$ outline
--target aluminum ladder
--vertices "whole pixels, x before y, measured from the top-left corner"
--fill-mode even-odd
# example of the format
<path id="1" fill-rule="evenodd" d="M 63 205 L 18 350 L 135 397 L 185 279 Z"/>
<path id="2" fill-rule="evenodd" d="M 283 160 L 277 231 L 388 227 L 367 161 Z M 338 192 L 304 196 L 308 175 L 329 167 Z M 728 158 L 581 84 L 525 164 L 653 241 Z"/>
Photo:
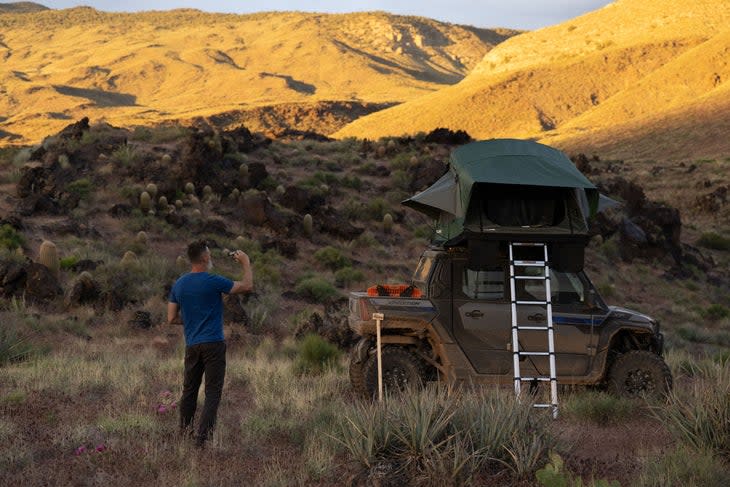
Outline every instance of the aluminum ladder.
<path id="1" fill-rule="evenodd" d="M 548 247 L 546 243 L 533 243 L 509 242 L 509 254 L 511 305 L 512 343 L 514 374 L 514 386 L 517 397 L 521 396 L 522 383 L 550 382 L 550 403 L 535 403 L 534 408 L 551 408 L 553 418 L 557 418 L 558 412 L 557 381 L 554 338 L 554 333 L 551 298 L 550 277 L 548 254 Z M 543 375 L 532 377 L 522 377 L 520 370 L 520 358 L 528 356 L 547 356 L 549 360 L 549 375 Z M 547 320 L 545 325 L 529 325 L 518 323 L 518 307 L 527 305 L 546 305 Z M 535 281 L 540 281 L 544 282 L 545 300 L 518 300 L 516 290 L 516 284 L 518 280 Z M 544 331 L 547 335 L 548 350 L 538 350 L 530 351 L 522 350 L 520 346 L 519 332 L 524 330 L 539 331 Z M 526 260 L 516 259 L 517 248 L 542 249 L 543 260 Z M 539 268 L 543 271 L 541 276 L 525 274 L 516 274 L 515 267 L 534 268 Z"/>

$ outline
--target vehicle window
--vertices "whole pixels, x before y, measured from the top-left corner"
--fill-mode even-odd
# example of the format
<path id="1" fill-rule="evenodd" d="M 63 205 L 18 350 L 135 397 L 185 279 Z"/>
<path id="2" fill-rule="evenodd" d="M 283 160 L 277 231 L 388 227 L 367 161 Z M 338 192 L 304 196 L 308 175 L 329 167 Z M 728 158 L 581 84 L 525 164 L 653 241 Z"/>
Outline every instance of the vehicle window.
<path id="1" fill-rule="evenodd" d="M 413 276 L 413 282 L 426 282 L 429 275 L 433 266 L 434 260 L 431 256 L 422 256 L 416 269 Z"/>
<path id="2" fill-rule="evenodd" d="M 579 304 L 585 302 L 585 288 L 582 280 L 574 273 L 565 273 L 551 270 L 551 292 L 552 302 L 558 304 Z"/>
<path id="3" fill-rule="evenodd" d="M 465 295 L 472 299 L 489 300 L 502 300 L 504 297 L 505 286 L 504 277 L 504 270 L 500 267 L 482 270 L 465 269 L 463 275 L 463 283 L 462 290 Z"/>

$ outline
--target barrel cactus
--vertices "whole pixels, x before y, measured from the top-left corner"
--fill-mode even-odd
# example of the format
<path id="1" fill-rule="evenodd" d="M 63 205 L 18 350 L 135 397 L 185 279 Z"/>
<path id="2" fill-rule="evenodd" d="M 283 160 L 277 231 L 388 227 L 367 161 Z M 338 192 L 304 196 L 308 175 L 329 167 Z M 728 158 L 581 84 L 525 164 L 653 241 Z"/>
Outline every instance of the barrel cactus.
<path id="1" fill-rule="evenodd" d="M 392 231 L 393 225 L 393 218 L 391 214 L 390 213 L 386 213 L 383 218 L 383 222 L 382 223 L 384 232 L 389 233 Z"/>
<path id="2" fill-rule="evenodd" d="M 146 187 L 146 191 L 149 193 L 152 198 L 155 198 L 157 194 L 158 190 L 157 185 L 153 183 L 149 183 Z"/>
<path id="3" fill-rule="evenodd" d="M 126 266 L 136 264 L 138 261 L 137 255 L 132 251 L 126 251 L 123 256 L 120 262 L 122 265 Z"/>
<path id="4" fill-rule="evenodd" d="M 60 262 L 56 245 L 52 241 L 44 240 L 41 244 L 39 251 L 39 263 L 48 268 L 54 276 L 58 279 L 60 278 Z"/>
<path id="5" fill-rule="evenodd" d="M 306 214 L 303 218 L 303 230 L 306 237 L 310 239 L 313 234 L 313 219 L 311 215 L 312 214 Z"/>
<path id="6" fill-rule="evenodd" d="M 152 209 L 151 196 L 149 192 L 143 191 L 140 196 L 139 202 L 141 211 L 146 214 Z"/>
<path id="7" fill-rule="evenodd" d="M 193 183 L 192 182 L 188 182 L 185 186 L 185 193 L 190 194 L 194 193 L 195 189 L 195 187 Z"/>

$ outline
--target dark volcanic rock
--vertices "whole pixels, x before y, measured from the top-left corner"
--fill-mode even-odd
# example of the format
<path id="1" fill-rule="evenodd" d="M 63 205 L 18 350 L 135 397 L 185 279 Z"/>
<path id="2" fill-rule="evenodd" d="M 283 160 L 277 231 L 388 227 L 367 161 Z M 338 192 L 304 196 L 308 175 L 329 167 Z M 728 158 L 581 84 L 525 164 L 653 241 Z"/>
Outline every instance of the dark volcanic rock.
<path id="1" fill-rule="evenodd" d="M 257 226 L 261 226 L 265 224 L 267 220 L 267 209 L 271 204 L 266 194 L 262 192 L 257 192 L 255 193 L 245 193 L 242 199 L 242 217 L 245 222 Z"/>
<path id="2" fill-rule="evenodd" d="M 318 215 L 315 224 L 318 230 L 336 237 L 346 240 L 351 240 L 358 237 L 363 233 L 364 229 L 353 226 L 347 218 L 339 214 L 332 208 L 329 207 Z"/>
<path id="3" fill-rule="evenodd" d="M 307 189 L 296 186 L 290 186 L 285 189 L 285 193 L 281 197 L 279 201 L 281 205 L 303 215 L 307 213 L 313 214 L 317 212 L 320 207 L 324 205 L 325 199 L 319 195 L 313 195 Z"/>
<path id="4" fill-rule="evenodd" d="M 79 139 L 84 135 L 82 134 L 90 129 L 89 121 L 89 117 L 85 117 L 80 120 L 74 123 L 69 125 L 63 129 L 59 132 L 58 136 L 63 139 Z"/>
<path id="5" fill-rule="evenodd" d="M 41 264 L 32 262 L 27 265 L 26 269 L 27 275 L 25 285 L 25 296 L 34 302 L 41 303 L 52 299 L 64 293 L 58 281 L 48 268 Z"/>
<path id="6" fill-rule="evenodd" d="M 323 316 L 316 312 L 311 315 L 308 321 L 301 324 L 295 332 L 295 337 L 300 338 L 308 334 L 317 334 L 342 349 L 346 350 L 353 346 L 357 341 L 357 337 L 349 327 L 347 323 L 347 318 L 349 311 L 349 302 L 347 298 L 343 298 L 326 305 Z"/>
<path id="7" fill-rule="evenodd" d="M 435 143 L 451 145 L 458 145 L 465 144 L 472 141 L 471 136 L 466 132 L 462 130 L 452 131 L 446 128 L 437 128 L 426 135 L 425 142 L 430 143 Z"/>
<path id="8" fill-rule="evenodd" d="M 427 161 L 422 161 L 415 165 L 409 166 L 408 171 L 410 181 L 409 190 L 412 192 L 422 191 L 437 181 L 441 177 L 443 176 L 448 169 L 448 166 L 442 162 L 437 160 L 431 160 Z"/>
<path id="9" fill-rule="evenodd" d="M 94 280 L 88 272 L 84 272 L 78 278 L 68 293 L 65 299 L 65 303 L 67 307 L 74 307 L 94 303 L 100 298 L 101 294 L 100 286 L 98 282 Z"/>
<path id="10" fill-rule="evenodd" d="M 709 193 L 696 198 L 695 205 L 700 211 L 707 213 L 713 213 L 717 212 L 728 203 L 728 193 L 729 189 L 728 186 L 722 186 Z"/>
<path id="11" fill-rule="evenodd" d="M 251 186 L 257 189 L 263 180 L 264 181 L 269 175 L 265 165 L 259 162 L 251 162 L 247 164 L 248 166 L 249 181 Z"/>

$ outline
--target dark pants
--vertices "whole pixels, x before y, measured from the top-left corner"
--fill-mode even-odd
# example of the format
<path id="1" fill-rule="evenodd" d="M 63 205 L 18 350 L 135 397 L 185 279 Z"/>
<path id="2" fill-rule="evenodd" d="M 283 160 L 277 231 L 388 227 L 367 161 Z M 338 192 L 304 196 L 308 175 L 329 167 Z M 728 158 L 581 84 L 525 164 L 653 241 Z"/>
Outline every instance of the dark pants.
<path id="1" fill-rule="evenodd" d="M 198 394 L 203 375 L 205 375 L 205 400 L 198 430 L 197 441 L 200 445 L 209 437 L 216 421 L 217 410 L 220 402 L 224 382 L 226 362 L 226 342 L 213 342 L 193 345 L 186 348 L 184 366 L 184 379 L 183 392 L 180 404 L 180 423 L 181 431 L 185 433 L 192 433 L 192 425 L 197 406 Z"/>

